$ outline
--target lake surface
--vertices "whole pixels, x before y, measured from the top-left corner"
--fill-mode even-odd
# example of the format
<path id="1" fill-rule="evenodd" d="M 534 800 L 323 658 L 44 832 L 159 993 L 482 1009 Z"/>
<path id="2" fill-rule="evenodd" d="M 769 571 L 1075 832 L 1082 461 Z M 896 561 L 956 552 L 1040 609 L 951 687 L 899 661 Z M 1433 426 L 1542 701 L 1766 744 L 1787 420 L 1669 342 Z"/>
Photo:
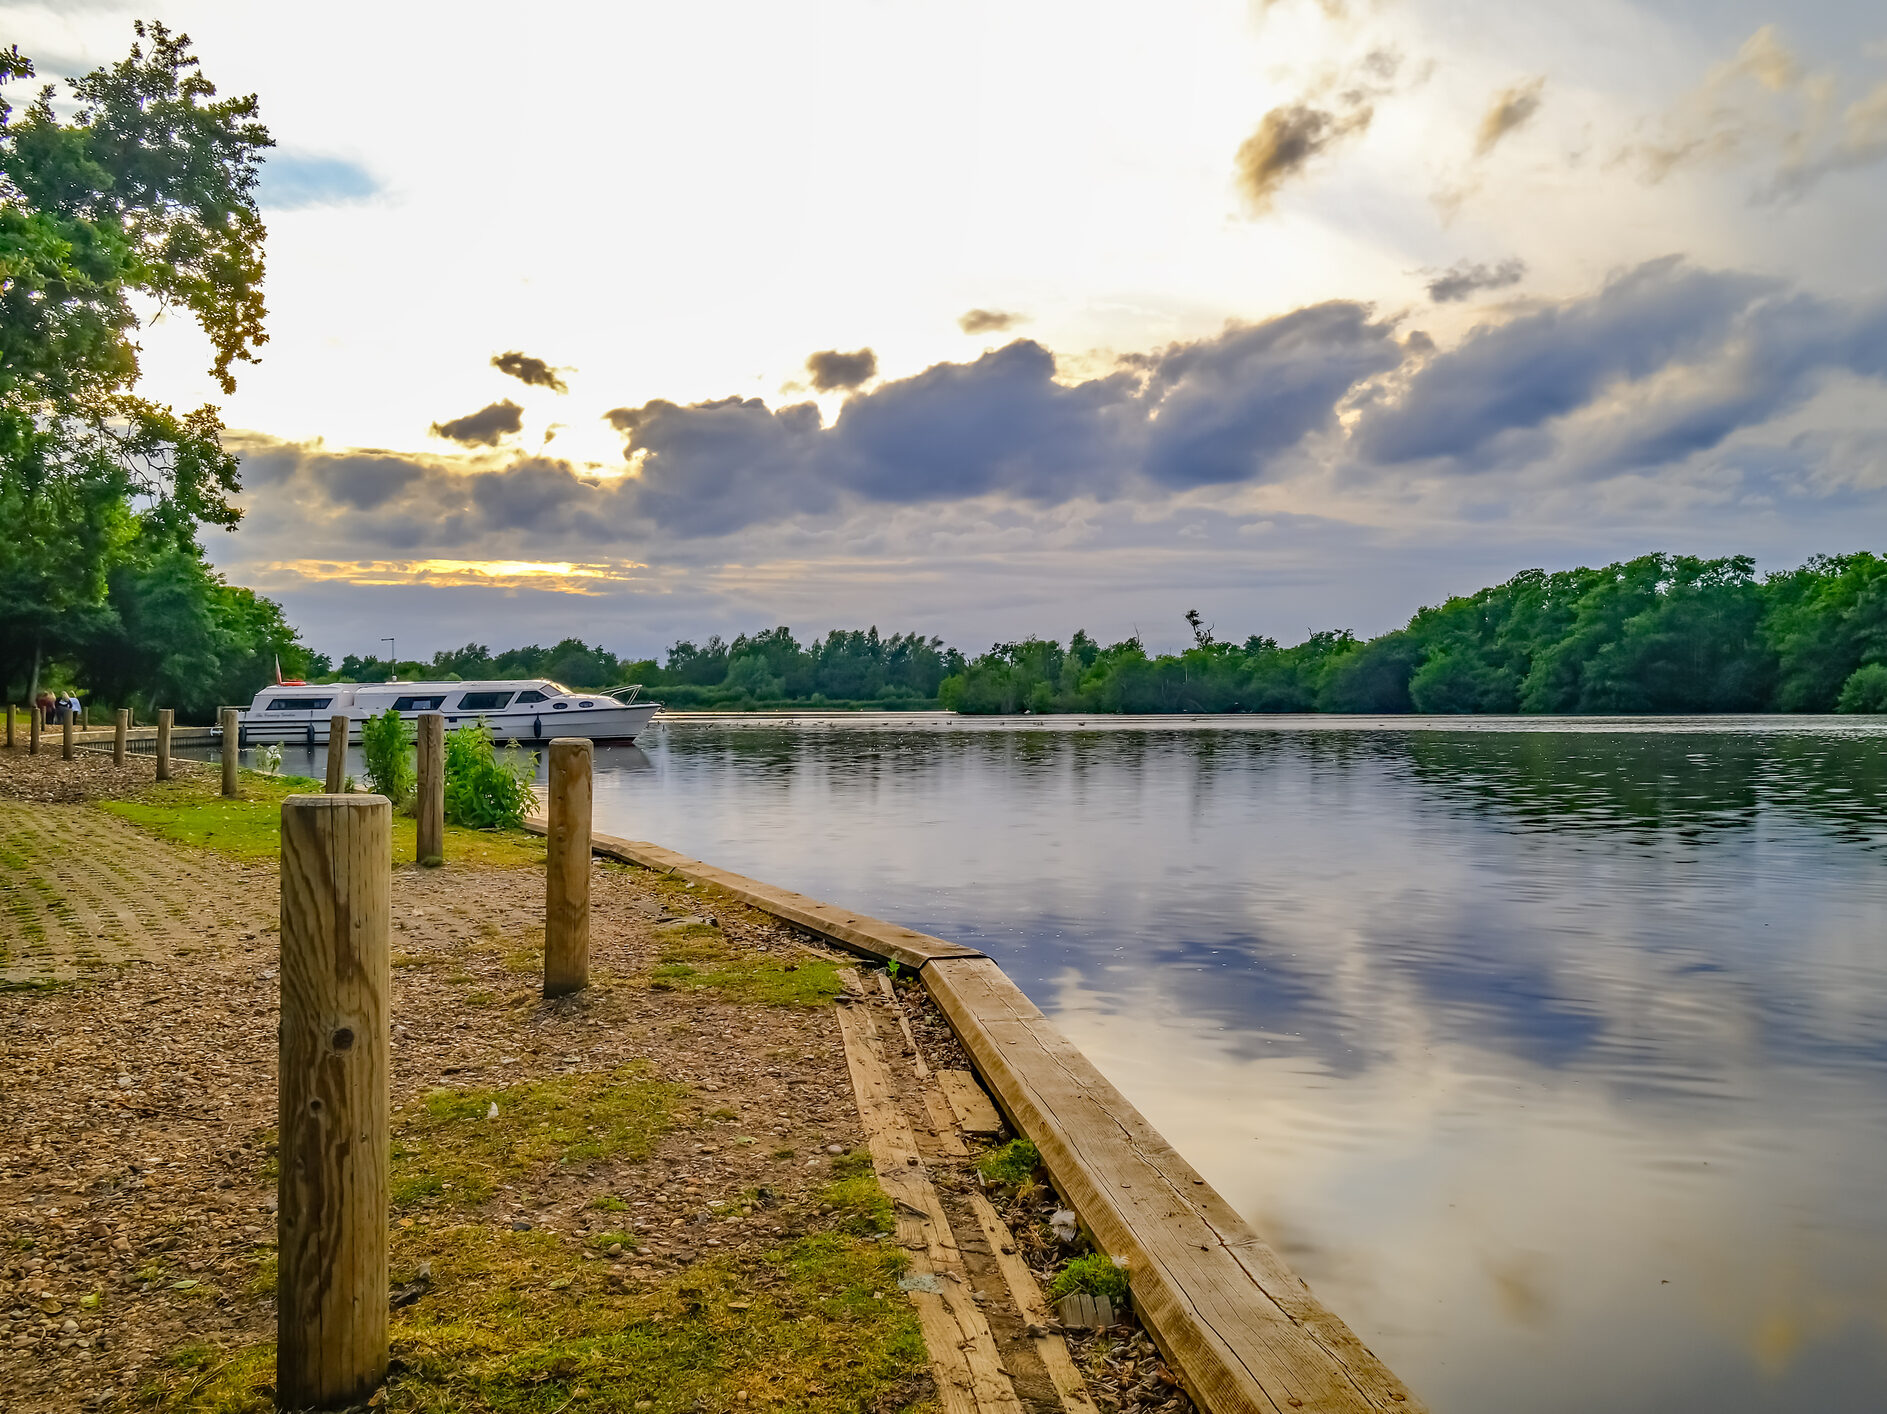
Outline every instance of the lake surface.
<path id="1" fill-rule="evenodd" d="M 598 757 L 597 829 L 654 841 L 741 872 L 978 946 L 989 953 L 1436 1411 L 1887 1409 L 1887 725 L 1817 719 L 1511 721 L 892 718 L 672 722 Z"/>

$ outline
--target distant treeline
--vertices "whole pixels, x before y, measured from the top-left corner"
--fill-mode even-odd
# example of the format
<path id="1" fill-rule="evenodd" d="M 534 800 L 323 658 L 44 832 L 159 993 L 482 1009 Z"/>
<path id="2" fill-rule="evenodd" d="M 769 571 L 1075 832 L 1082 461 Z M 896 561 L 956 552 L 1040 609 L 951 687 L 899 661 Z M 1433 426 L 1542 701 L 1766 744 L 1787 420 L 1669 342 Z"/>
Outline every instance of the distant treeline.
<path id="1" fill-rule="evenodd" d="M 1887 560 L 1866 553 L 1813 559 L 1800 569 L 1756 577 L 1752 559 L 1650 555 L 1596 569 L 1523 572 L 1504 584 L 1418 611 L 1406 627 L 1363 642 L 1346 632 L 1321 632 L 1290 648 L 1257 634 L 1240 643 L 1221 641 L 1191 613 L 1195 645 L 1179 654 L 1150 657 L 1136 638 L 1104 648 L 1079 632 L 1067 646 L 1036 639 L 996 646 L 940 685 L 941 704 L 961 712 L 1239 712 L 1632 714 L 1887 711 Z"/>
<path id="2" fill-rule="evenodd" d="M 399 666 L 399 677 L 546 677 L 573 687 L 601 689 L 638 681 L 672 707 L 744 708 L 819 705 L 950 708 L 964 713 L 1505 713 L 1588 714 L 1887 711 L 1887 559 L 1863 553 L 1814 559 L 1799 569 L 1757 577 L 1752 559 L 1650 555 L 1596 569 L 1522 572 L 1504 584 L 1418 611 L 1406 627 L 1365 641 L 1346 631 L 1320 631 L 1287 648 L 1265 635 L 1222 641 L 1197 613 L 1187 614 L 1194 645 L 1179 654 L 1150 655 L 1137 637 L 1104 647 L 1081 631 L 1066 644 L 1037 638 L 999 644 L 972 660 L 923 635 L 838 630 L 803 646 L 788 628 L 672 645 L 665 660 L 625 660 L 575 639 L 498 653 L 476 644 Z M 349 656 L 338 675 L 351 680 L 384 680 L 393 664 Z"/>
<path id="3" fill-rule="evenodd" d="M 547 678 L 571 687 L 602 689 L 639 682 L 674 707 L 739 708 L 760 705 L 834 705 L 900 708 L 935 707 L 943 680 L 967 667 L 961 654 L 917 633 L 881 636 L 877 630 L 837 630 L 802 646 L 789 628 L 781 627 L 725 641 L 717 634 L 700 645 L 683 639 L 668 649 L 666 666 L 653 659 L 629 660 L 570 638 L 548 648 L 533 645 L 495 654 L 479 643 L 436 654 L 430 662 L 402 661 L 397 665 L 399 678 Z M 383 681 L 396 674 L 390 661 L 348 655 L 333 676 L 346 681 Z"/>

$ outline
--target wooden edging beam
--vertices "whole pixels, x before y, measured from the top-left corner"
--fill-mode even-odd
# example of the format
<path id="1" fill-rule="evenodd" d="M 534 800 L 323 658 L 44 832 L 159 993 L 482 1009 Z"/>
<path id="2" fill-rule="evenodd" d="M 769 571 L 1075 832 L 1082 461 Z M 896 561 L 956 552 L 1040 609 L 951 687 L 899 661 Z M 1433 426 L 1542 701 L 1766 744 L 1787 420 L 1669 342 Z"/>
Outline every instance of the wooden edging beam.
<path id="1" fill-rule="evenodd" d="M 1197 1405 L 1211 1414 L 1309 1414 L 1313 1411 L 1419 1411 L 1424 1407 L 1227 1203 L 985 954 L 724 871 L 653 844 L 597 835 L 591 842 L 596 854 L 705 884 L 857 953 L 914 969 L 1016 1130 L 1035 1143 L 1056 1186 L 1105 1254 L 1127 1264 L 1136 1312 Z M 544 822 L 532 819 L 525 827 L 541 834 Z"/>

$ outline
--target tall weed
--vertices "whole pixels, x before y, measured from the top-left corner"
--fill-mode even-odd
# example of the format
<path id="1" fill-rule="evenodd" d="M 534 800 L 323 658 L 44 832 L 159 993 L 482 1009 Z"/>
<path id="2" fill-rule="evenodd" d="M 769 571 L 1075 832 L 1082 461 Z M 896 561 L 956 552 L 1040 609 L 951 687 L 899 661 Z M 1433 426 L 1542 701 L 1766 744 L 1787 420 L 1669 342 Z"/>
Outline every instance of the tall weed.
<path id="1" fill-rule="evenodd" d="M 398 811 L 407 812 L 412 808 L 416 783 L 416 768 L 412 749 L 415 738 L 413 730 L 394 708 L 363 722 L 362 739 L 366 773 L 371 790 L 386 797 Z"/>
<path id="2" fill-rule="evenodd" d="M 536 757 L 510 749 L 501 755 L 495 751 L 489 727 L 483 722 L 454 729 L 445 738 L 444 800 L 445 818 L 449 823 L 476 829 L 516 828 L 536 803 L 529 784 L 535 773 Z"/>

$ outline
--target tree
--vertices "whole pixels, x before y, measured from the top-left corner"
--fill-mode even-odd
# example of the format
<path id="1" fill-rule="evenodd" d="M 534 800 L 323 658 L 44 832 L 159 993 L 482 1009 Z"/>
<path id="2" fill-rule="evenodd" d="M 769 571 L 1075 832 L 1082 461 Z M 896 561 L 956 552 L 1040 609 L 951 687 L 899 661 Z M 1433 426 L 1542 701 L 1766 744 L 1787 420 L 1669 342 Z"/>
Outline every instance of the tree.
<path id="1" fill-rule="evenodd" d="M 0 592 L 11 628 L 0 636 L 0 675 L 11 681 L 34 677 L 47 653 L 71 653 L 108 627 L 112 568 L 128 557 L 194 552 L 199 525 L 237 523 L 238 462 L 221 444 L 222 425 L 212 405 L 183 414 L 137 395 L 140 328 L 171 309 L 188 313 L 214 349 L 211 371 L 225 392 L 234 391 L 233 364 L 253 360 L 263 334 L 263 227 L 253 195 L 261 152 L 272 144 L 253 96 L 218 100 L 183 35 L 139 22 L 130 56 L 71 83 L 77 110 L 61 122 L 48 84 L 15 122 L 12 106 L 0 97 L 0 507 L 10 532 L 0 550 Z M 13 48 L 0 54 L 0 86 L 35 76 L 32 61 Z"/>

